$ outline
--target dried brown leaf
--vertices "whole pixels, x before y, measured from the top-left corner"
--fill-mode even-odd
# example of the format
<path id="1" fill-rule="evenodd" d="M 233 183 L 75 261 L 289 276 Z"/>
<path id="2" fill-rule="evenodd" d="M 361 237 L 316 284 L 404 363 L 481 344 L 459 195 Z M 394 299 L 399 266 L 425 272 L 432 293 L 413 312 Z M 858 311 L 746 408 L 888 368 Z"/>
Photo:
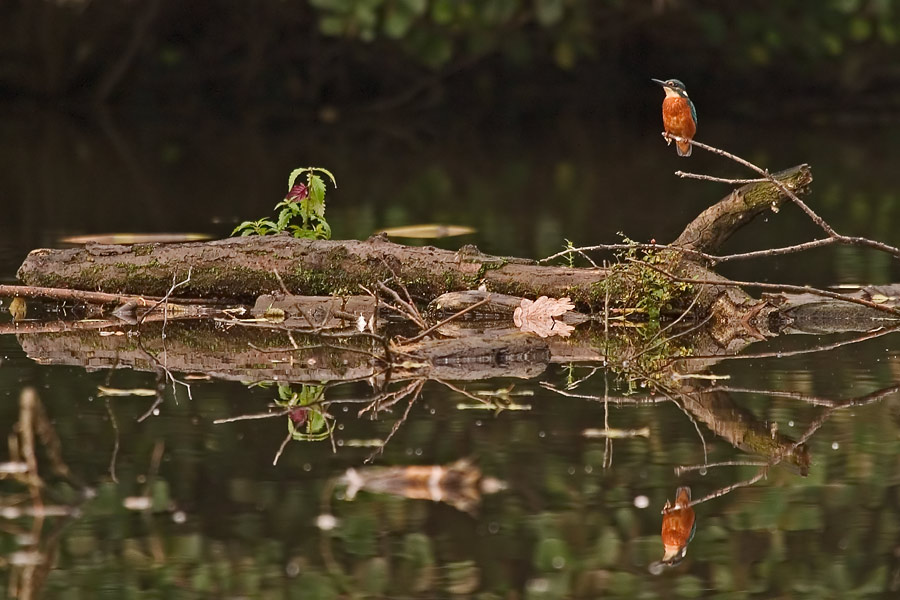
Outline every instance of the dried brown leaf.
<path id="1" fill-rule="evenodd" d="M 575 309 L 568 296 L 558 299 L 541 296 L 535 302 L 524 298 L 514 312 L 514 324 L 524 332 L 532 332 L 541 337 L 557 336 L 568 337 L 574 328 L 562 321 L 554 318 L 561 316 L 570 310 Z"/>

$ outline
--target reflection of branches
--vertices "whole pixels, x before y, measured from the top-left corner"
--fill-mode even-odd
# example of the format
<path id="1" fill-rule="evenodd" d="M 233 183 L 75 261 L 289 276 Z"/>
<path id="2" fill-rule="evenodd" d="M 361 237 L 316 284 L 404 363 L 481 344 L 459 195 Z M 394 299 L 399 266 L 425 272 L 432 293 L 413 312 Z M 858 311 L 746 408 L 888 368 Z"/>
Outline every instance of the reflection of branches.
<path id="1" fill-rule="evenodd" d="M 562 396 L 573 398 L 584 399 L 616 405 L 634 405 L 641 406 L 662 403 L 669 400 L 664 394 L 660 394 L 651 396 L 633 397 L 623 396 L 617 397 L 601 396 L 586 394 L 580 394 L 561 389 L 547 382 L 540 382 L 541 386 Z"/>
<path id="2" fill-rule="evenodd" d="M 675 474 L 679 475 L 687 471 L 704 469 L 720 466 L 759 466 L 756 474 L 749 478 L 718 489 L 703 497 L 692 500 L 689 506 L 693 506 L 723 496 L 738 488 L 751 486 L 766 477 L 770 468 L 779 464 L 809 440 L 831 417 L 835 411 L 871 404 L 879 401 L 889 396 L 900 392 L 900 383 L 865 395 L 842 401 L 828 401 L 818 398 L 791 396 L 815 404 L 827 406 L 817 418 L 811 422 L 805 431 L 795 442 L 776 453 L 767 461 L 763 463 L 757 463 L 741 461 L 729 461 L 708 464 L 680 466 L 675 468 Z M 736 389 L 736 391 L 776 395 L 766 391 L 756 390 Z"/>
<path id="3" fill-rule="evenodd" d="M 55 559 L 62 528 L 65 522 L 59 522 L 42 544 L 42 534 L 45 519 L 53 517 L 69 517 L 76 513 L 76 507 L 65 505 L 48 505 L 44 503 L 44 496 L 49 490 L 39 471 L 36 451 L 39 442 L 50 464 L 52 471 L 83 492 L 82 498 L 89 497 L 85 489 L 76 479 L 63 461 L 59 439 L 35 389 L 27 386 L 20 394 L 19 417 L 9 437 L 10 461 L 4 464 L 0 478 L 8 476 L 22 483 L 28 490 L 28 494 L 14 494 L 0 498 L 5 519 L 31 518 L 31 531 L 27 532 L 17 528 L 25 549 L 15 552 L 16 560 L 10 560 L 11 570 L 9 581 L 10 596 L 23 599 L 36 597 Z"/>
<path id="4" fill-rule="evenodd" d="M 385 447 L 402 425 L 407 419 L 413 405 L 420 395 L 425 382 L 425 379 L 415 380 L 411 389 L 403 396 L 397 398 L 392 404 L 398 402 L 403 397 L 412 395 L 401 418 L 396 421 L 387 437 L 384 439 L 383 444 L 379 447 L 366 458 L 365 462 L 370 463 L 378 455 L 383 453 Z"/>
<path id="5" fill-rule="evenodd" d="M 192 268 L 189 267 L 187 275 L 185 279 L 176 283 L 176 273 L 173 273 L 172 284 L 164 296 L 161 298 L 146 311 L 138 320 L 138 326 L 142 323 L 146 315 L 153 311 L 161 305 L 164 305 L 164 317 L 168 312 L 168 301 L 173 292 L 178 288 L 183 286 L 190 282 L 191 278 Z M 165 336 L 165 324 L 168 320 L 164 318 L 163 335 L 163 339 Z"/>
<path id="6" fill-rule="evenodd" d="M 795 350 L 761 352 L 755 353 L 746 353 L 731 355 L 696 355 L 680 357 L 673 359 L 679 361 L 712 360 L 722 361 L 727 360 L 740 360 L 766 358 L 781 358 L 816 353 L 831 350 L 869 340 L 900 331 L 900 324 L 885 328 L 881 328 L 873 332 L 868 332 L 849 339 L 827 344 L 818 344 L 811 347 Z"/>
<path id="7" fill-rule="evenodd" d="M 660 273 L 674 282 L 704 285 L 738 287 L 747 287 L 779 292 L 798 293 L 807 293 L 832 299 L 860 305 L 872 309 L 888 313 L 895 316 L 900 316 L 900 310 L 890 306 L 836 292 L 805 286 L 786 284 L 777 284 L 761 282 L 726 280 L 727 279 L 710 280 L 687 277 L 680 277 L 648 262 L 635 259 L 628 259 Z"/>

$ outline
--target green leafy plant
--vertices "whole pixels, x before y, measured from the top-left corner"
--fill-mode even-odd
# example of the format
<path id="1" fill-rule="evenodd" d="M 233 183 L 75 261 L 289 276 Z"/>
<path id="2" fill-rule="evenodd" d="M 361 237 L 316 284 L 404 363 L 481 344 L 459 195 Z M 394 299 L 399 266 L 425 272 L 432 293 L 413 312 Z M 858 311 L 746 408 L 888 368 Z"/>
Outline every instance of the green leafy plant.
<path id="1" fill-rule="evenodd" d="M 288 195 L 274 207 L 277 212 L 275 219 L 264 218 L 254 221 L 244 221 L 233 230 L 232 235 L 248 236 L 253 235 L 270 235 L 289 231 L 296 238 L 319 239 L 330 239 L 332 230 L 325 217 L 326 182 L 320 174 L 327 176 L 337 188 L 335 177 L 326 169 L 318 167 L 304 167 L 293 170 L 289 176 Z M 297 178 L 306 174 L 306 183 L 297 183 Z"/>
<path id="2" fill-rule="evenodd" d="M 279 398 L 276 404 L 289 410 L 288 415 L 288 428 L 291 439 L 300 441 L 321 441 L 329 438 L 334 429 L 328 419 L 331 418 L 323 404 L 324 396 L 324 386 L 302 385 L 300 392 L 295 392 L 290 385 L 278 385 L 278 392 Z"/>

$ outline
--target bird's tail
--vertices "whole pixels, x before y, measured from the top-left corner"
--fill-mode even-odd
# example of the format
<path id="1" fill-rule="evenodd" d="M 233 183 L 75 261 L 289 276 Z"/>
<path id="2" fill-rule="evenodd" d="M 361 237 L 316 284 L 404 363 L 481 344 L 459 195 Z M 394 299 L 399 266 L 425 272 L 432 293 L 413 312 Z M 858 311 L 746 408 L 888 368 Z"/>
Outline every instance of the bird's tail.
<path id="1" fill-rule="evenodd" d="M 682 142 L 676 141 L 676 147 L 678 156 L 687 157 L 691 155 L 692 149 L 692 145 L 688 142 Z"/>

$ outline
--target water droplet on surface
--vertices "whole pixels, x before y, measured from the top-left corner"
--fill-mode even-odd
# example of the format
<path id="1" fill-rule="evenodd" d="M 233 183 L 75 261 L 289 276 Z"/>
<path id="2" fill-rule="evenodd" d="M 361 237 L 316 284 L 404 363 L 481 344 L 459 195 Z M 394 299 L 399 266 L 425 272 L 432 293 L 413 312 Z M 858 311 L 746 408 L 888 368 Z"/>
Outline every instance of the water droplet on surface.
<path id="1" fill-rule="evenodd" d="M 324 531 L 328 531 L 333 529 L 337 526 L 338 522 L 337 518 L 333 515 L 329 514 L 321 514 L 317 516 L 315 523 L 317 528 Z"/>
<path id="2" fill-rule="evenodd" d="M 292 578 L 297 576 L 300 572 L 300 566 L 298 561 L 292 561 L 287 564 L 285 568 L 285 572 L 287 576 Z"/>
<path id="3" fill-rule="evenodd" d="M 644 495 L 639 495 L 634 498 L 634 505 L 636 508 L 643 509 L 647 508 L 649 505 L 649 498 Z"/>
<path id="4" fill-rule="evenodd" d="M 838 450 L 839 448 L 839 443 L 836 441 L 831 444 L 831 448 L 834 450 Z"/>

